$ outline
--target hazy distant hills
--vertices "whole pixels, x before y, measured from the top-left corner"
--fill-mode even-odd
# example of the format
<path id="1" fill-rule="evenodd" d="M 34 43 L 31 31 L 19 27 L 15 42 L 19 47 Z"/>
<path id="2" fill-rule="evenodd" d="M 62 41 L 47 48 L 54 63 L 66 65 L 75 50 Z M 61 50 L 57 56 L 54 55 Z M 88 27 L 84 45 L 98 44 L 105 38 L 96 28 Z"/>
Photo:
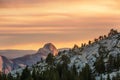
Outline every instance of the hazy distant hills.
<path id="1" fill-rule="evenodd" d="M 17 58 L 17 57 L 21 57 L 28 54 L 33 54 L 37 52 L 34 50 L 0 50 L 0 55 L 4 56 L 10 59 Z"/>
<path id="2" fill-rule="evenodd" d="M 26 66 L 31 66 L 35 64 L 41 60 L 41 58 L 45 59 L 49 53 L 53 53 L 51 54 L 56 55 L 58 54 L 58 51 L 56 47 L 51 43 L 48 43 L 44 45 L 42 49 L 41 47 L 36 53 L 36 51 L 28 50 L 9 50 L 1 51 L 2 56 L 1 54 L 0 59 L 0 71 L 5 73 L 9 73 L 10 71 L 25 67 Z M 9 58 L 13 58 L 14 59 L 9 59 Z M 4 55 L 6 56 L 3 56 Z M 14 56 L 16 57 L 13 57 Z"/>
<path id="3" fill-rule="evenodd" d="M 25 56 L 14 59 L 12 59 L 13 62 L 20 65 L 21 67 L 21 63 L 23 67 L 24 65 L 27 66 L 25 65 L 32 66 L 34 64 L 35 64 L 40 61 L 41 61 L 41 57 L 43 59 L 45 59 L 49 53 L 53 53 L 51 54 L 56 55 L 58 54 L 58 51 L 56 47 L 51 43 L 48 43 L 44 45 L 42 49 L 41 47 L 35 54 L 25 55 Z"/>

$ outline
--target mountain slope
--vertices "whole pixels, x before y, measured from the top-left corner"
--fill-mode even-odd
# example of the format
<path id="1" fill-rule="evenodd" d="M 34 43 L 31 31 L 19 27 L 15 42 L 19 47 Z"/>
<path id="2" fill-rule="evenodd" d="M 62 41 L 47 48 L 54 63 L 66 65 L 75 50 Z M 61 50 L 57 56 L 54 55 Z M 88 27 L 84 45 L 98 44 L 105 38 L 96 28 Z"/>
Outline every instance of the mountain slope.
<path id="1" fill-rule="evenodd" d="M 55 46 L 51 43 L 46 43 L 48 44 L 45 44 L 43 48 L 40 48 L 36 54 L 28 55 L 18 58 L 12 60 L 13 62 L 20 65 L 21 66 L 27 66 L 25 65 L 32 66 L 34 64 L 35 64 L 41 60 L 42 59 L 40 58 L 45 59 L 49 53 L 52 53 L 54 55 L 58 54 L 58 51 Z"/>
<path id="2" fill-rule="evenodd" d="M 82 47 L 75 47 L 72 49 L 60 51 L 58 56 L 54 57 L 54 65 L 55 63 L 54 67 L 57 67 L 58 64 L 64 64 L 64 60 L 62 59 L 66 59 L 68 58 L 70 60 L 68 64 L 68 68 L 70 69 L 74 67 L 75 66 L 77 70 L 78 73 L 81 72 L 86 65 L 87 64 L 89 65 L 91 70 L 92 70 L 92 74 L 96 76 L 96 80 L 100 80 L 100 76 L 98 75 L 102 75 L 102 78 L 106 80 L 107 78 L 108 73 L 110 74 L 110 78 L 112 78 L 117 75 L 118 71 L 119 73 L 120 63 L 120 33 L 114 33 L 113 31 L 109 33 L 108 37 L 105 36 L 105 37 L 95 40 L 93 43 L 89 43 L 87 46 L 86 44 L 81 46 Z M 47 70 L 47 69 L 49 70 L 50 65 L 45 61 L 40 63 L 33 66 L 37 66 L 36 69 L 39 70 L 39 68 L 43 70 L 40 70 L 40 72 L 43 72 Z M 102 63 L 100 62 L 103 61 Z M 106 75 L 104 74 L 107 73 Z"/>
<path id="3" fill-rule="evenodd" d="M 3 56 L 0 56 L 0 72 L 8 73 L 13 70 L 20 68 L 20 66 L 19 65 L 14 63 L 10 60 L 7 58 Z"/>
<path id="4" fill-rule="evenodd" d="M 98 58 L 99 58 L 102 54 L 105 60 L 111 55 L 115 57 L 117 57 L 117 54 L 120 54 L 120 34 L 115 34 L 117 35 L 111 36 L 109 37 L 98 41 L 93 43 L 89 45 L 87 45 L 83 47 L 73 49 L 69 50 L 68 50 L 61 52 L 61 55 L 57 56 L 55 61 L 57 62 L 57 63 L 61 61 L 62 57 L 62 55 L 66 55 L 70 58 L 71 62 L 69 65 L 70 66 L 72 66 L 74 63 L 78 68 L 78 66 L 82 68 L 81 64 L 82 66 L 82 64 L 85 65 L 83 64 L 88 63 L 91 67 L 93 69 L 94 64 Z"/>
<path id="5" fill-rule="evenodd" d="M 98 72 L 95 67 L 96 67 L 95 64 L 100 58 L 101 60 L 101 57 L 103 57 L 102 60 L 103 59 L 105 67 L 105 72 L 110 71 L 106 69 L 109 68 L 110 65 L 112 65 L 109 61 L 110 56 L 114 56 L 113 57 L 115 60 L 120 54 L 120 34 L 115 34 L 117 35 L 111 36 L 109 37 L 104 39 L 97 42 L 92 43 L 94 44 L 87 45 L 84 47 L 72 49 L 67 51 L 61 52 L 61 55 L 56 57 L 56 58 L 55 62 L 57 63 L 61 63 L 62 59 L 62 56 L 65 55 L 70 58 L 70 63 L 67 65 L 71 68 L 75 65 L 77 69 L 77 72 L 81 72 L 84 67 L 85 67 L 86 63 L 90 66 L 91 70 L 95 73 L 97 72 L 98 74 Z M 110 72 L 112 72 L 117 68 L 112 68 L 112 71 Z"/>

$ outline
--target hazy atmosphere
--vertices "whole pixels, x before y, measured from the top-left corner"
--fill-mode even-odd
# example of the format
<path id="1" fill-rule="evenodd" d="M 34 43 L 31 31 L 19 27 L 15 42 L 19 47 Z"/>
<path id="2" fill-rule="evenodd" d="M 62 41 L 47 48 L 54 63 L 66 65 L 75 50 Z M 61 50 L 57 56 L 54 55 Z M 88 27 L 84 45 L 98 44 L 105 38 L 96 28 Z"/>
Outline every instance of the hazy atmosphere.
<path id="1" fill-rule="evenodd" d="M 100 35 L 102 35 L 107 34 L 110 29 L 112 28 L 120 30 L 120 4 L 119 6 L 120 1 L 118 0 L 49 0 L 0 0 L 0 49 L 31 49 L 36 50 L 41 47 L 46 43 L 51 42 L 55 44 L 57 48 L 69 47 L 73 47 L 74 43 L 79 45 L 83 42 L 88 42 L 88 40 L 92 40 Z"/>

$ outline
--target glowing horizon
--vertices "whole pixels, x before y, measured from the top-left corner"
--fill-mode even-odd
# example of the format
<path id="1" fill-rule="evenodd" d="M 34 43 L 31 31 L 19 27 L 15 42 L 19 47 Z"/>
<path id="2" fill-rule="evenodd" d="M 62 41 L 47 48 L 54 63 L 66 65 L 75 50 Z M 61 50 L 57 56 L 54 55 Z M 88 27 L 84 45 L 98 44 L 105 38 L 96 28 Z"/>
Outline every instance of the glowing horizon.
<path id="1" fill-rule="evenodd" d="M 31 49 L 36 50 L 43 46 L 46 43 L 52 42 L 57 48 L 69 48 L 73 47 L 74 44 L 78 44 L 80 47 L 80 44 L 85 42 L 85 43 L 96 38 L 101 35 L 107 35 L 107 34 L 111 28 L 119 29 L 117 30 L 120 31 L 120 4 L 119 6 L 120 1 L 118 0 L 67 0 L 50 0 L 52 1 L 46 0 L 0 0 L 0 49 Z"/>

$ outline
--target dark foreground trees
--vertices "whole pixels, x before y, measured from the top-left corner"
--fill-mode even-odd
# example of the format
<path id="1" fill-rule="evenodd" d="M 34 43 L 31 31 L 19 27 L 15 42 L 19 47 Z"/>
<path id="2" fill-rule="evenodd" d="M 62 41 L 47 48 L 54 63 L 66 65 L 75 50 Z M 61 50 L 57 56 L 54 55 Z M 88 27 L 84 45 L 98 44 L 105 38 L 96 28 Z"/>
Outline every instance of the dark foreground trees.
<path id="1" fill-rule="evenodd" d="M 40 70 L 39 67 L 33 67 L 32 71 L 30 68 L 26 67 L 23 71 L 21 75 L 17 74 L 17 77 L 12 77 L 12 75 L 11 74 L 7 75 L 1 74 L 0 76 L 0 80 L 95 80 L 91 78 L 93 78 L 89 65 L 87 63 L 86 66 L 82 69 L 83 70 L 79 72 L 74 64 L 71 68 L 69 66 L 68 68 L 69 61 L 70 63 L 69 57 L 68 57 L 65 55 L 62 56 L 62 62 L 64 63 L 59 63 L 56 65 L 53 64 L 53 56 L 50 54 L 49 54 L 46 61 L 48 64 L 47 66 L 49 67 L 45 69 L 47 70 L 45 70 L 41 72 L 41 68 Z"/>

